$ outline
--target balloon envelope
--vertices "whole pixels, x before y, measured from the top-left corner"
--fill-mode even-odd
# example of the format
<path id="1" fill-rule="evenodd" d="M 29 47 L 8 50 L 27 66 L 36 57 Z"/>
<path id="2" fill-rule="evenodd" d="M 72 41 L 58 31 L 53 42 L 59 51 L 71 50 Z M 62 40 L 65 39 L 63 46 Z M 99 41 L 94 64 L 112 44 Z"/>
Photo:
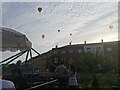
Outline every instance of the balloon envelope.
<path id="1" fill-rule="evenodd" d="M 109 29 L 113 29 L 113 25 L 109 25 Z"/>
<path id="2" fill-rule="evenodd" d="M 60 32 L 60 30 L 57 31 Z"/>
<path id="3" fill-rule="evenodd" d="M 0 46 L 0 51 L 10 51 L 14 52 L 18 50 L 22 51 L 23 50 L 27 50 L 31 48 L 32 47 L 32 43 L 30 42 L 26 36 L 26 35 L 23 34 L 19 32 L 9 28 L 0 27 L 0 32 L 1 32 L 0 36 L 2 37 L 2 44 Z"/>
<path id="4" fill-rule="evenodd" d="M 38 7 L 38 11 L 41 12 L 42 10 L 42 8 L 40 7 Z"/>
<path id="5" fill-rule="evenodd" d="M 70 37 L 72 35 L 70 32 Z"/>
<path id="6" fill-rule="evenodd" d="M 42 35 L 43 40 L 45 37 L 45 35 Z"/>

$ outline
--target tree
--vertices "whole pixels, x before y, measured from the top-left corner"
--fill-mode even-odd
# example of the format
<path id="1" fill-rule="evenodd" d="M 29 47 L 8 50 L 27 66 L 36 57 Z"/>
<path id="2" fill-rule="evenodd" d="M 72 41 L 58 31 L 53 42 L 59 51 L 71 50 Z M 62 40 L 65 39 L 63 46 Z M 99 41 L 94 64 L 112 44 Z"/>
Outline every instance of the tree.
<path id="1" fill-rule="evenodd" d="M 74 65 L 78 66 L 76 67 L 78 71 L 79 72 L 81 72 L 86 73 L 84 72 L 90 73 L 94 73 L 92 72 L 97 73 L 101 73 L 112 72 L 116 71 L 117 67 L 117 64 L 113 58 L 109 55 L 104 55 L 104 56 L 101 54 L 95 54 L 95 55 L 91 53 L 88 53 L 82 52 L 80 56 L 79 57 L 78 61 L 74 63 L 76 64 Z"/>
<path id="2" fill-rule="evenodd" d="M 78 81 L 81 85 L 81 87 L 89 88 L 91 85 L 92 87 L 91 83 L 92 77 L 93 79 L 93 75 L 94 73 L 97 79 L 98 79 L 98 83 L 99 87 L 103 87 L 101 88 L 111 86 L 117 83 L 117 80 L 115 79 L 116 75 L 115 77 L 117 70 L 117 62 L 109 55 L 104 55 L 99 53 L 95 54 L 82 52 L 78 59 L 79 60 L 74 60 L 77 61 L 75 64 L 78 74 L 79 72 Z"/>

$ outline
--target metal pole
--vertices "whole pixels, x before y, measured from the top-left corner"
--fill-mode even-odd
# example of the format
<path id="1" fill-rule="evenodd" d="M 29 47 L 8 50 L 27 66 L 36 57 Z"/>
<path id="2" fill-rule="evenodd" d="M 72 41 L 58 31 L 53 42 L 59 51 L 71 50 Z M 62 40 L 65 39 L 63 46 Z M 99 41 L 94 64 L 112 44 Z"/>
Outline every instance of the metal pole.
<path id="1" fill-rule="evenodd" d="M 30 48 L 35 52 L 45 60 L 51 65 L 55 68 L 58 67 L 56 66 L 52 63 L 49 61 L 44 57 L 35 50 L 36 49 Z"/>
<path id="2" fill-rule="evenodd" d="M 28 49 L 25 61 L 27 61 L 29 53 L 29 51 Z"/>
<path id="3" fill-rule="evenodd" d="M 31 79 L 31 84 L 33 81 L 32 79 L 34 71 L 33 70 L 33 65 L 34 67 L 33 63 L 34 64 L 32 60 L 32 53 L 30 49 L 30 56 L 31 62 L 32 66 L 31 64 L 32 68 L 32 72 Z"/>
<path id="4" fill-rule="evenodd" d="M 10 57 L 6 59 L 1 62 L 0 63 L 0 64 L 5 62 L 12 58 L 14 58 L 14 57 L 19 55 L 24 52 L 26 51 L 23 51 Z"/>
<path id="5" fill-rule="evenodd" d="M 41 56 L 42 55 L 38 53 L 35 49 L 31 48 L 31 49 L 39 55 Z"/>
<path id="6" fill-rule="evenodd" d="M 31 90 L 36 89 L 49 84 L 53 83 L 57 81 L 57 79 L 50 81 L 36 86 L 26 89 L 24 90 Z"/>
<path id="7" fill-rule="evenodd" d="M 25 53 L 27 51 L 22 52 L 20 55 L 19 55 L 14 58 L 5 64 L 6 65 L 13 61 Z"/>

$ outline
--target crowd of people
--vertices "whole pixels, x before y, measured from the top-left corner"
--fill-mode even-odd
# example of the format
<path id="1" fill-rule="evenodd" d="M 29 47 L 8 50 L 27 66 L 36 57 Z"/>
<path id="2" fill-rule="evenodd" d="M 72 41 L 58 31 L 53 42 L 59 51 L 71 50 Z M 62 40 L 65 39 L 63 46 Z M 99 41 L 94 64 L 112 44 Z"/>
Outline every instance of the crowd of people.
<path id="1" fill-rule="evenodd" d="M 76 70 L 74 65 L 69 65 L 68 69 L 64 64 L 64 61 L 61 61 L 61 63 L 55 70 L 55 74 L 59 84 L 59 88 L 78 88 L 78 83 Z M 22 90 L 29 88 L 28 87 L 27 83 L 22 75 L 19 65 L 17 65 L 19 66 L 11 71 L 13 77 L 11 81 L 7 80 L 6 80 L 3 78 L 0 79 L 0 83 L 2 86 L 0 87 L 4 88 L 7 88 L 15 90 L 19 89 L 23 89 Z M 93 79 L 91 83 L 92 83 L 92 87 L 95 88 L 99 87 L 98 86 L 97 78 L 96 77 L 94 73 L 93 75 Z M 2 76 L 1 74 L 0 76 Z"/>
<path id="2" fill-rule="evenodd" d="M 14 68 L 12 68 L 11 72 L 12 78 L 10 80 L 6 78 L 3 74 L 2 72 L 0 75 L 1 78 L 0 79 L 0 90 L 20 90 L 18 89 L 23 90 L 28 88 L 28 87 L 27 83 L 22 74 L 19 63 L 20 62 L 19 60 Z"/>
<path id="3" fill-rule="evenodd" d="M 61 61 L 61 64 L 56 68 L 55 72 L 58 79 L 60 89 L 61 88 L 75 88 L 73 89 L 78 88 L 79 88 L 78 84 L 77 73 L 74 65 L 70 64 L 72 65 L 69 65 L 68 70 L 64 64 L 64 61 Z M 94 72 L 91 79 L 91 88 L 94 88 L 94 90 L 98 90 L 98 81 Z"/>
<path id="4" fill-rule="evenodd" d="M 67 86 L 69 86 L 69 88 L 77 88 L 78 84 L 77 80 L 76 75 L 75 67 L 73 65 L 69 65 L 69 66 L 68 70 L 64 64 L 64 61 L 61 61 L 61 64 L 56 68 L 55 72 L 58 79 L 60 89 L 61 88 L 67 88 Z M 68 85 L 67 84 L 68 82 Z"/>

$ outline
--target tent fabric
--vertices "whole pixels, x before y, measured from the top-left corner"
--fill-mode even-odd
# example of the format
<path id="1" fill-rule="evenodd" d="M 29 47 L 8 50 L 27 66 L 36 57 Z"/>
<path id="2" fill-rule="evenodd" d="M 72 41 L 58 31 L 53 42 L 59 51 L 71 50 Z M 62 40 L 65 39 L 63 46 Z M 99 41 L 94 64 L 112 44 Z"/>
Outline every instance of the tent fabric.
<path id="1" fill-rule="evenodd" d="M 26 36 L 26 35 L 23 34 L 14 30 L 9 28 L 1 27 L 0 30 L 1 34 L 0 35 L 2 35 L 2 39 L 1 37 L 2 41 L 2 45 L 0 45 L 0 51 L 3 51 L 1 52 L 6 51 L 10 51 L 14 52 L 18 50 L 20 50 L 21 51 L 30 49 L 32 47 L 32 43 L 30 42 Z"/>

